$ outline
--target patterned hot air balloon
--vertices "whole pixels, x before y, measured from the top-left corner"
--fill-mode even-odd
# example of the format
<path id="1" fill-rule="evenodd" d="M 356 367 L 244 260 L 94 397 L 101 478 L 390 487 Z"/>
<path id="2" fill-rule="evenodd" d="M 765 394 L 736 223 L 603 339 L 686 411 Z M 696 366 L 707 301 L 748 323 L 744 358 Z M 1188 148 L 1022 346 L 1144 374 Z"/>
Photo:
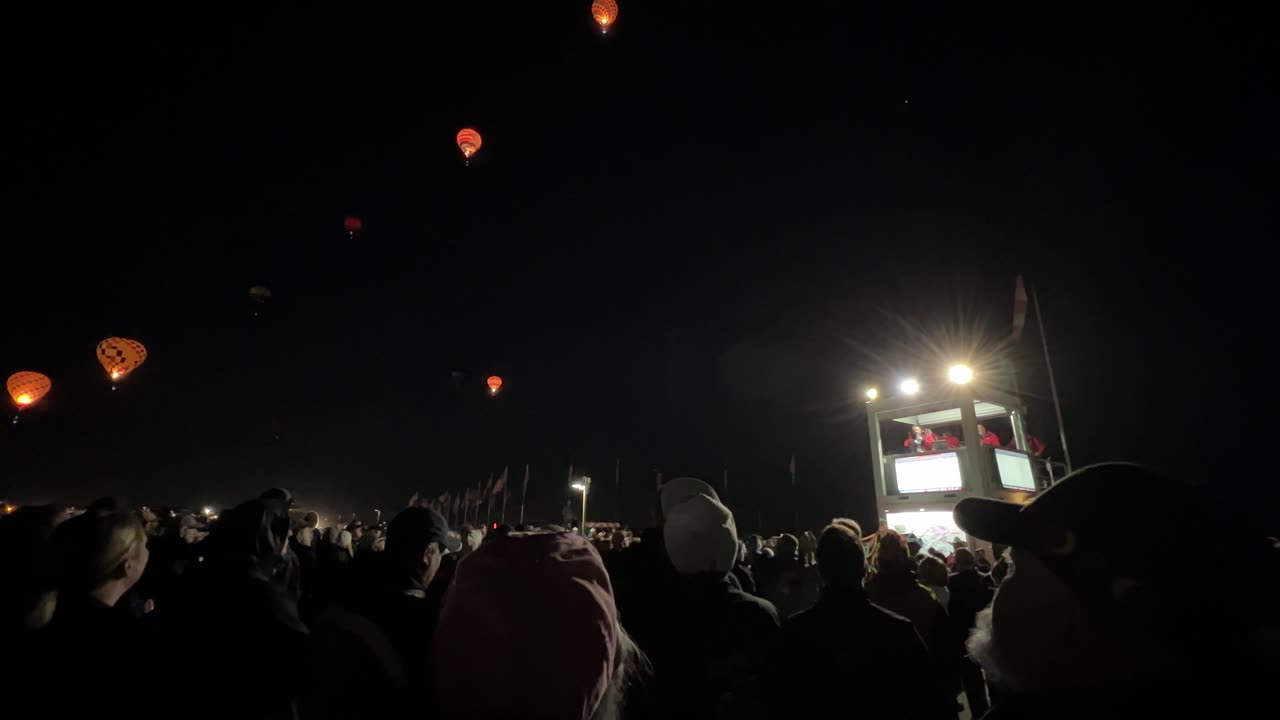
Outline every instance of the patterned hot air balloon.
<path id="1" fill-rule="evenodd" d="M 592 16 L 600 27 L 602 33 L 607 33 L 612 24 L 615 22 L 618 16 L 618 8 L 617 3 L 613 0 L 593 0 L 591 7 Z"/>
<path id="2" fill-rule="evenodd" d="M 147 356 L 147 351 L 142 344 L 134 340 L 116 337 L 112 337 L 104 340 L 98 344 L 97 351 L 98 359 L 110 377 L 113 382 L 118 381 L 134 370 L 144 362 Z"/>
<path id="3" fill-rule="evenodd" d="M 479 151 L 482 145 L 482 139 L 479 132 L 471 128 L 464 128 L 457 133 L 456 140 L 458 146 L 467 161 Z"/>
<path id="4" fill-rule="evenodd" d="M 487 378 L 487 385 L 491 395 L 496 395 L 503 383 L 503 381 L 501 377 L 495 375 Z"/>
<path id="5" fill-rule="evenodd" d="M 362 230 L 362 220 L 356 216 L 347 216 L 344 220 L 344 228 L 352 238 Z"/>
<path id="6" fill-rule="evenodd" d="M 52 384 L 50 378 L 42 373 L 31 371 L 21 371 L 13 374 L 8 378 L 6 385 L 7 390 L 12 400 L 19 411 L 29 408 L 37 403 L 51 390 Z"/>

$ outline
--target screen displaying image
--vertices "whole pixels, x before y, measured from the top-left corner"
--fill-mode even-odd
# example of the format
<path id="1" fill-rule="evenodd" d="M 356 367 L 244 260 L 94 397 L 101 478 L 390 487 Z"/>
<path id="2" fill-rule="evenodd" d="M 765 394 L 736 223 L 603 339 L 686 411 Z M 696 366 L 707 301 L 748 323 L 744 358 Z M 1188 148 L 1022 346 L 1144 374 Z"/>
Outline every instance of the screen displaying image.
<path id="1" fill-rule="evenodd" d="M 895 470 L 898 494 L 951 491 L 957 491 L 962 489 L 961 475 L 958 454 L 954 452 L 905 456 L 895 457 Z"/>
<path id="2" fill-rule="evenodd" d="M 956 526 L 951 511 L 924 511 L 922 512 L 886 512 L 886 523 L 888 527 L 904 535 L 913 534 L 919 539 L 925 547 L 931 547 L 948 556 L 954 551 L 953 542 L 957 539 L 968 540 L 967 535 Z"/>
<path id="3" fill-rule="evenodd" d="M 1029 456 L 1023 453 L 996 448 L 994 450 L 1001 486 L 1007 489 L 1025 490 L 1034 492 L 1037 488 Z"/>

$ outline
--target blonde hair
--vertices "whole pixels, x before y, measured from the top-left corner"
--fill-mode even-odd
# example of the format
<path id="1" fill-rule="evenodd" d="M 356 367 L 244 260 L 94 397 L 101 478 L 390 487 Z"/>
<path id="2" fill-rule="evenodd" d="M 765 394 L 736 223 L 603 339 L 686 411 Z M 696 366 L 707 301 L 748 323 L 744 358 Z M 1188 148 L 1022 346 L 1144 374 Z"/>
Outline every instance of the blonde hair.
<path id="1" fill-rule="evenodd" d="M 58 589 L 73 592 L 87 592 L 95 589 L 112 579 L 120 566 L 146 544 L 146 533 L 141 520 L 132 512 L 86 513 L 62 523 L 54 534 L 55 553 L 58 560 Z"/>

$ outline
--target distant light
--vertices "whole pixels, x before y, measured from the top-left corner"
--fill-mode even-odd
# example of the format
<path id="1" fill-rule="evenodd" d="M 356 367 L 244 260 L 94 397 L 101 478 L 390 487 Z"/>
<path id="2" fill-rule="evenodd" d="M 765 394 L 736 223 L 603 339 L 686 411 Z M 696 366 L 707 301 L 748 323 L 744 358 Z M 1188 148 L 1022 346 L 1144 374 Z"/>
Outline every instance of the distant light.
<path id="1" fill-rule="evenodd" d="M 865 391 L 865 395 L 869 401 L 875 401 L 878 397 L 878 389 L 873 387 L 869 388 Z"/>
<path id="2" fill-rule="evenodd" d="M 29 394 L 24 394 L 18 395 L 15 400 L 17 404 L 22 405 L 28 405 L 33 401 Z"/>
<path id="3" fill-rule="evenodd" d="M 205 516 L 209 516 L 214 513 L 214 509 L 211 507 L 204 507 L 202 511 Z"/>
<path id="4" fill-rule="evenodd" d="M 901 392 L 907 395 L 913 395 L 919 392 L 920 388 L 920 385 L 918 381 L 914 379 L 907 379 L 902 382 L 899 387 Z"/>
<path id="5" fill-rule="evenodd" d="M 951 382 L 957 384 L 966 384 L 973 380 L 974 374 L 972 370 L 967 366 L 958 364 L 951 367 L 948 372 L 948 377 Z"/>
<path id="6" fill-rule="evenodd" d="M 574 482 L 570 487 L 576 491 L 585 492 L 586 488 L 586 484 L 579 482 Z"/>

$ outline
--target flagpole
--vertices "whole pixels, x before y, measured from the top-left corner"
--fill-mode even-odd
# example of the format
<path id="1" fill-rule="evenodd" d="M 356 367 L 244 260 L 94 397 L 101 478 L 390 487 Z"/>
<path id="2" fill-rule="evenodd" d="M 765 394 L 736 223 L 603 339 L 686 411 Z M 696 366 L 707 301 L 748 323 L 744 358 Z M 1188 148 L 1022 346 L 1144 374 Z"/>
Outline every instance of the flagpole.
<path id="1" fill-rule="evenodd" d="M 793 513 L 793 532 L 799 533 L 798 510 L 795 494 L 796 482 L 797 475 L 796 470 L 796 461 L 794 453 L 790 465 L 791 486 L 790 489 L 791 504 Z"/>
<path id="2" fill-rule="evenodd" d="M 527 488 L 529 476 L 529 466 L 527 463 L 524 476 L 520 506 L 520 519 L 519 524 L 524 525 L 525 507 L 525 502 L 527 494 Z"/>
<path id="3" fill-rule="evenodd" d="M 1031 290 L 1032 303 L 1035 309 L 1043 351 L 1049 378 L 1050 387 L 1056 415 L 1066 468 L 1069 474 L 1072 470 L 1072 464 L 1067 441 L 1061 406 L 1047 341 L 1047 337 L 1043 321 L 1036 288 L 1032 285 Z"/>

